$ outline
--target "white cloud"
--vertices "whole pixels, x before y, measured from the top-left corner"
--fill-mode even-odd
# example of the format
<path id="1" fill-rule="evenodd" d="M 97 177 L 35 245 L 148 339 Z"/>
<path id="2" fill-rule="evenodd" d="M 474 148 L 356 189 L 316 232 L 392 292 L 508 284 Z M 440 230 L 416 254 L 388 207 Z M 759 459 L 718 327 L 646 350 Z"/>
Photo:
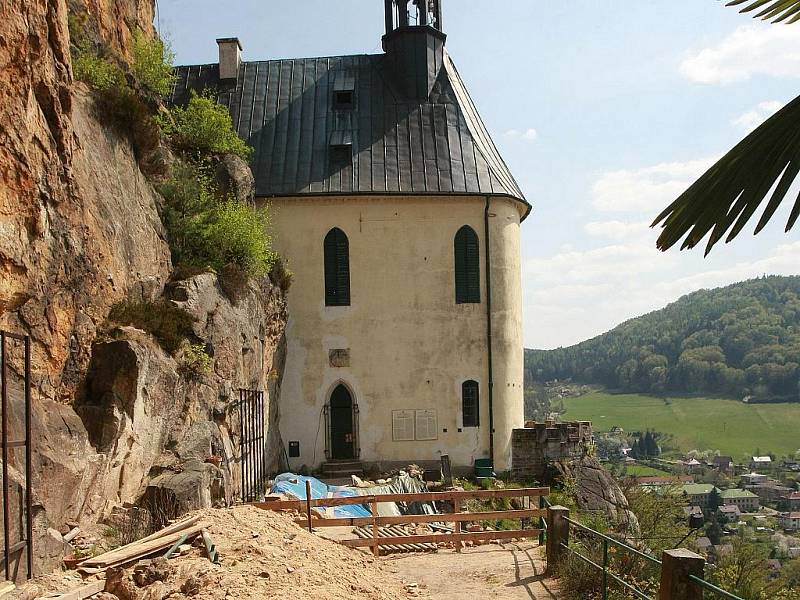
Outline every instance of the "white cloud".
<path id="1" fill-rule="evenodd" d="M 760 103 L 755 107 L 739 116 L 730 123 L 746 133 L 751 132 L 784 106 L 784 103 L 779 101 L 766 101 Z"/>
<path id="2" fill-rule="evenodd" d="M 653 236 L 639 238 L 623 244 L 614 244 L 581 251 L 574 250 L 526 260 L 524 267 L 526 322 L 526 338 L 530 347 L 547 348 L 576 343 L 609 330 L 625 320 L 656 310 L 688 293 L 704 288 L 712 288 L 767 274 L 797 274 L 800 261 L 800 241 L 777 244 L 759 258 L 727 263 L 723 254 L 708 260 L 689 253 L 661 253 L 655 249 Z"/>
<path id="3" fill-rule="evenodd" d="M 521 131 L 517 129 L 510 129 L 506 131 L 503 135 L 508 138 L 515 139 L 520 139 L 528 141 L 535 141 L 538 137 L 538 133 L 536 129 L 532 128 L 528 128 L 527 130 Z"/>
<path id="4" fill-rule="evenodd" d="M 711 166 L 715 160 L 707 158 L 682 162 L 672 162 L 636 169 L 625 169 L 603 173 L 597 178 L 592 187 L 593 205 L 598 210 L 608 212 L 627 212 L 650 213 L 663 209 Z"/>
<path id="5" fill-rule="evenodd" d="M 597 221 L 586 223 L 583 228 L 588 234 L 597 237 L 605 237 L 617 240 L 629 239 L 633 237 L 647 234 L 651 230 L 647 221 L 633 222 L 625 222 L 617 220 L 609 221 Z"/>
<path id="6" fill-rule="evenodd" d="M 682 75 L 695 83 L 720 84 L 746 80 L 755 75 L 762 74 L 777 77 L 800 77 L 800 28 L 759 24 L 753 24 L 738 28 L 713 47 L 707 47 L 693 53 L 683 60 L 679 68 Z"/>

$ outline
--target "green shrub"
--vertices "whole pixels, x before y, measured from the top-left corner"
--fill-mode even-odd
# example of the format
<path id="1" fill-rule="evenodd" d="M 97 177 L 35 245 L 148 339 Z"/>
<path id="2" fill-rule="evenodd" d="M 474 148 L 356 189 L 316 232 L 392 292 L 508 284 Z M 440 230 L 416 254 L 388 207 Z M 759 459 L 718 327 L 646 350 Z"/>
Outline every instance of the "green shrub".
<path id="1" fill-rule="evenodd" d="M 206 243 L 214 255 L 214 265 L 220 268 L 229 263 L 236 265 L 253 277 L 259 277 L 267 274 L 274 260 L 268 233 L 269 219 L 267 208 L 259 209 L 238 201 L 228 199 L 215 206 L 212 225 L 207 230 Z"/>
<path id="2" fill-rule="evenodd" d="M 275 259 L 268 230 L 269 220 L 267 209 L 259 209 L 231 198 L 217 199 L 215 187 L 206 167 L 187 163 L 177 163 L 170 179 L 160 186 L 160 191 L 166 200 L 161 214 L 169 237 L 174 264 L 199 268 L 210 267 L 221 273 L 227 265 L 234 265 L 249 277 L 261 277 L 268 273 Z"/>
<path id="3" fill-rule="evenodd" d="M 197 381 L 211 373 L 213 360 L 211 356 L 206 352 L 203 344 L 189 344 L 183 351 L 179 368 L 179 372 L 186 378 L 192 381 Z"/>
<path id="4" fill-rule="evenodd" d="M 161 213 L 163 223 L 167 231 L 173 262 L 183 268 L 201 269 L 212 267 L 208 252 L 204 243 L 206 230 L 210 225 L 211 215 L 215 202 L 213 185 L 209 176 L 202 170 L 188 163 L 177 161 L 173 167 L 171 177 L 159 186 L 159 191 L 165 200 Z"/>
<path id="5" fill-rule="evenodd" d="M 230 115 L 226 107 L 220 104 L 208 93 L 200 96 L 193 92 L 188 104 L 184 107 L 176 106 L 170 110 L 172 120 L 162 117 L 158 121 L 164 133 L 170 137 L 174 144 L 182 148 L 203 153 L 219 154 L 230 153 L 235 154 L 246 160 L 250 157 L 251 149 L 235 132 Z"/>
<path id="6" fill-rule="evenodd" d="M 159 300 L 155 302 L 135 302 L 125 301 L 118 303 L 113 306 L 109 315 L 109 321 L 121 325 L 129 325 L 150 333 L 158 340 L 160 345 L 169 353 L 174 354 L 185 340 L 191 340 L 195 338 L 192 326 L 195 320 L 193 316 L 184 310 L 165 300 Z"/>
<path id="7" fill-rule="evenodd" d="M 173 73 L 173 64 L 175 56 L 170 46 L 157 37 L 150 38 L 137 28 L 133 36 L 133 73 L 140 84 L 149 90 L 160 96 L 165 96 L 170 93 L 175 77 Z"/>
<path id="8" fill-rule="evenodd" d="M 106 91 L 126 85 L 124 73 L 120 67 L 109 59 L 102 57 L 88 49 L 80 48 L 75 53 L 73 60 L 73 73 L 75 78 L 86 83 L 92 88 L 99 91 Z"/>

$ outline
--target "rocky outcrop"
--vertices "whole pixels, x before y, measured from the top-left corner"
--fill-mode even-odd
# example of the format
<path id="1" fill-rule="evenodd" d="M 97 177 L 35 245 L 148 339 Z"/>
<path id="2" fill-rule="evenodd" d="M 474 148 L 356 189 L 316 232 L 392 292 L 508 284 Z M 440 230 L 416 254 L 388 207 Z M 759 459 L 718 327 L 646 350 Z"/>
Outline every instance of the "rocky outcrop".
<path id="1" fill-rule="evenodd" d="M 220 158 L 220 160 L 215 171 L 215 177 L 218 189 L 223 196 L 231 195 L 241 202 L 253 203 L 255 198 L 255 180 L 252 171 L 244 160 L 237 155 L 227 154 Z"/>
<path id="2" fill-rule="evenodd" d="M 593 457 L 588 456 L 574 460 L 564 460 L 556 461 L 553 465 L 559 479 L 563 482 L 569 482 L 569 488 L 573 491 L 578 508 L 585 511 L 602 512 L 609 518 L 611 522 L 617 525 L 616 529 L 629 535 L 636 535 L 639 530 L 639 524 L 636 515 L 631 511 L 627 498 L 612 475 Z"/>
<path id="3" fill-rule="evenodd" d="M 182 282 L 170 282 L 171 256 L 157 209 L 163 201 L 142 171 L 142 157 L 136 155 L 128 136 L 105 124 L 90 91 L 71 79 L 68 6 L 87 11 L 90 37 L 125 59 L 130 57 L 133 31 L 152 32 L 153 0 L 46 0 L 12 3 L 0 21 L 0 212 L 0 328 L 32 336 L 34 516 L 38 569 L 48 568 L 58 561 L 64 544 L 51 534 L 68 521 L 92 522 L 108 516 L 115 505 L 141 501 L 149 488 L 168 489 L 188 507 L 229 501 L 239 482 L 238 434 L 235 415 L 238 387 L 268 390 L 268 446 L 274 469 L 281 452 L 276 423 L 284 315 L 283 292 L 265 282 L 262 286 L 240 282 L 234 300 L 214 274 L 205 273 Z M 195 318 L 195 339 L 213 356 L 212 373 L 188 375 L 180 358 L 166 353 L 149 333 L 128 327 L 106 332 L 108 313 L 121 300 L 147 302 L 161 298 L 187 309 Z M 9 349 L 11 429 L 21 432 L 24 421 L 20 349 L 12 344 Z M 232 192 L 246 194 L 247 175 L 236 164 L 228 170 Z M 20 494 L 17 482 L 11 493 Z"/>

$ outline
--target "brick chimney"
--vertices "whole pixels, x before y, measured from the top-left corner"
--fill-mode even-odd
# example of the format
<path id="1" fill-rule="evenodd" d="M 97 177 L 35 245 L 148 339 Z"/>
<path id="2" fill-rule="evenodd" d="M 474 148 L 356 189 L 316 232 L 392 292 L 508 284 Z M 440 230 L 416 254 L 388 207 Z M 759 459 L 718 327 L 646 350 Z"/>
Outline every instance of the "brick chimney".
<path id="1" fill-rule="evenodd" d="M 216 40 L 219 52 L 219 76 L 221 80 L 233 80 L 237 79 L 241 58 L 242 48 L 238 38 L 233 37 L 231 38 L 220 38 Z"/>

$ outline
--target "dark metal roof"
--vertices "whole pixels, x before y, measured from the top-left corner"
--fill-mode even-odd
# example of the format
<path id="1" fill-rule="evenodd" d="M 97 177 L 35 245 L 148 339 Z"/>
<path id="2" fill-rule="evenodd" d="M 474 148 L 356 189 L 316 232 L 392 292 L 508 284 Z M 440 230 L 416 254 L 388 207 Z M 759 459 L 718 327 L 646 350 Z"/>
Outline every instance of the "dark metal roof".
<path id="1" fill-rule="evenodd" d="M 458 194 L 507 195 L 525 204 L 527 214 L 531 208 L 492 140 L 447 52 L 428 101 L 413 100 L 399 91 L 387 69 L 385 54 L 243 62 L 235 85 L 219 81 L 217 64 L 177 67 L 177 82 L 170 101 L 179 105 L 187 101 L 191 90 L 215 89 L 218 100 L 229 108 L 237 133 L 253 147 L 252 164 L 258 196 L 347 193 Z M 353 109 L 336 110 L 333 91 L 353 90 Z M 330 159 L 333 146 L 352 147 L 352 164 Z"/>

